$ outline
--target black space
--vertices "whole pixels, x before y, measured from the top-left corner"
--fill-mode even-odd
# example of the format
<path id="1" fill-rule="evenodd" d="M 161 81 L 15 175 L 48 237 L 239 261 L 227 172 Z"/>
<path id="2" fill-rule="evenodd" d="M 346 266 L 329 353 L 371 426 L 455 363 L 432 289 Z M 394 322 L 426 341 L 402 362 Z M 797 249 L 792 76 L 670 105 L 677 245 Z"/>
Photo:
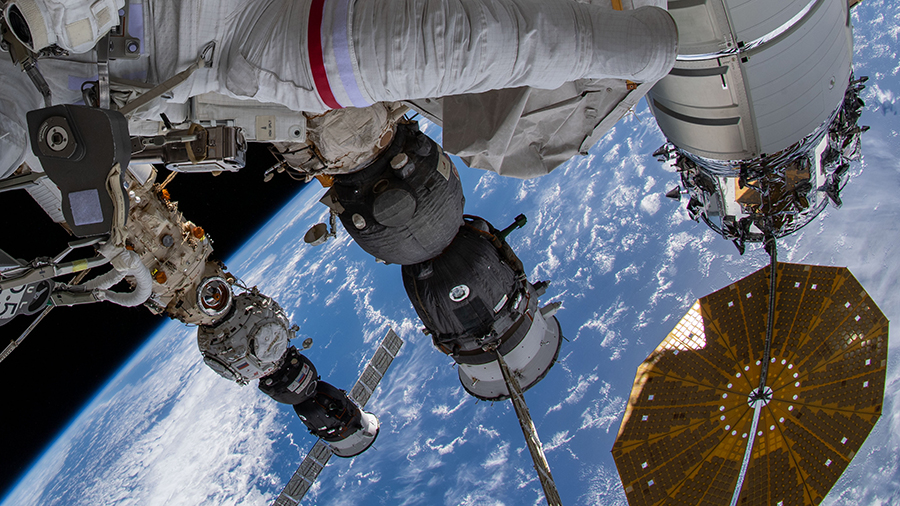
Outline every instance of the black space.
<path id="1" fill-rule="evenodd" d="M 0 366 L 0 500 L 11 487 L 98 391 L 166 318 L 154 316 L 143 307 L 125 308 L 106 303 L 56 308 Z M 304 185 L 280 173 L 269 183 L 263 183 L 263 171 L 275 161 L 263 146 L 251 145 L 246 168 L 237 173 L 224 173 L 217 177 L 207 174 L 178 174 L 167 187 L 185 217 L 205 229 L 214 242 L 214 257 L 224 261 L 234 253 Z M 72 237 L 50 219 L 25 191 L 0 192 L 0 247 L 13 257 L 27 259 L 58 254 Z M 0 329 L 0 350 L 19 335 L 36 316 L 20 316 Z M 156 180 L 161 182 L 169 172 L 161 169 Z"/>

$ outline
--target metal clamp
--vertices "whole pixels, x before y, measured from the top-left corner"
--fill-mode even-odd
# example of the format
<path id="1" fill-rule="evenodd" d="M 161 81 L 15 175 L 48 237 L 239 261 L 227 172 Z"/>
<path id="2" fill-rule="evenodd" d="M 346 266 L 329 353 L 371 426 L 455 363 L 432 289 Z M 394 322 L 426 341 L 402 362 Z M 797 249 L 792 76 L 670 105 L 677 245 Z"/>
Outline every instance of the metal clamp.
<path id="1" fill-rule="evenodd" d="M 107 264 L 110 260 L 103 256 L 98 256 L 66 262 L 61 262 L 70 253 L 76 249 L 94 246 L 107 238 L 102 237 L 91 237 L 70 242 L 66 249 L 51 259 L 37 259 L 22 267 L 5 271 L 4 276 L 8 278 L 0 280 L 0 290 L 12 289 L 39 281 L 53 278 L 58 276 L 82 271 Z"/>

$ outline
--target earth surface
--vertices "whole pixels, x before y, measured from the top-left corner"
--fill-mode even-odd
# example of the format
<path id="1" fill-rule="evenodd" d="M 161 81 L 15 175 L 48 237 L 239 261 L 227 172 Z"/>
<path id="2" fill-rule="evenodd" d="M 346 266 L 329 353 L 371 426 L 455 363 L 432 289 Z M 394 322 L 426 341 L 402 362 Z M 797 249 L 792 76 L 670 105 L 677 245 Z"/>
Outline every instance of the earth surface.
<path id="1" fill-rule="evenodd" d="M 552 281 L 543 302 L 563 301 L 558 317 L 566 338 L 557 364 L 544 380 L 525 393 L 564 504 L 625 505 L 625 498 L 610 452 L 638 365 L 698 298 L 765 266 L 768 257 L 756 246 L 740 257 L 733 245 L 688 218 L 681 205 L 662 197 L 678 177 L 649 155 L 665 141 L 644 103 L 590 151 L 539 180 L 519 181 L 460 166 L 468 214 L 477 214 L 504 228 L 519 212 L 528 215 L 528 224 L 509 238 L 532 279 Z M 374 448 L 353 460 L 333 458 L 303 503 L 328 505 L 363 504 L 542 505 L 543 496 L 511 404 L 479 402 L 464 393 L 450 359 L 432 347 L 403 291 L 399 267 L 378 264 L 340 230 L 337 238 L 316 249 L 301 242 L 307 227 L 328 217 L 317 201 L 321 189 L 311 186 L 303 190 L 226 263 L 234 274 L 278 300 L 301 329 L 293 343 L 314 338 L 308 354 L 325 380 L 348 390 L 390 326 L 407 342 L 367 408 L 381 418 L 382 430 Z M 137 504 L 145 505 L 264 504 L 276 497 L 314 441 L 288 406 L 277 404 L 254 387 L 238 387 L 205 368 L 196 347 L 196 330 L 171 321 L 161 326 L 95 397 L 7 494 L 2 505 Z M 870 75 L 862 124 L 873 127 L 863 137 L 863 161 L 854 165 L 841 210 L 830 207 L 801 232 L 780 242 L 779 261 L 848 266 L 891 320 L 900 316 L 900 201 L 900 143 L 897 114 L 900 1 L 867 0 L 854 10 L 856 75 Z M 883 416 L 824 504 L 900 505 L 900 371 L 896 337 L 891 342 Z M 423 123 L 425 131 L 439 140 L 440 129 Z"/>

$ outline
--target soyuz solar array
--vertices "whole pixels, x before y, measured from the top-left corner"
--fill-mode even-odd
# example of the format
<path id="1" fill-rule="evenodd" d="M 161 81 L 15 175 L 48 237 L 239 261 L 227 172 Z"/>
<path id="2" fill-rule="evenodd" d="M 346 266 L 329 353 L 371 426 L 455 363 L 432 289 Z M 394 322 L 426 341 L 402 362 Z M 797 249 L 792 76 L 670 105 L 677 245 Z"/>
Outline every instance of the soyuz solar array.
<path id="1" fill-rule="evenodd" d="M 763 408 L 756 434 L 749 434 L 753 410 L 747 399 L 759 383 L 766 328 L 769 268 L 765 268 L 696 302 L 674 329 L 640 366 L 613 451 L 629 503 L 633 506 L 667 504 L 728 504 L 737 485 L 748 438 L 756 438 L 738 504 L 818 505 L 852 459 L 881 414 L 888 345 L 888 321 L 847 268 L 778 263 L 774 336 L 767 384 L 773 391 L 773 399 Z"/>

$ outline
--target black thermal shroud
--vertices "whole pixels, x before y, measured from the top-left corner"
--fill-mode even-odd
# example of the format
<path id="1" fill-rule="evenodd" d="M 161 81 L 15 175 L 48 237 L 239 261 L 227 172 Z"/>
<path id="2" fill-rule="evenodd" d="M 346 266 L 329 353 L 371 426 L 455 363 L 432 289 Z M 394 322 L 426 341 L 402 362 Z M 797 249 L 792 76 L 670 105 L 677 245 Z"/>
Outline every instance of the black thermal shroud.
<path id="1" fill-rule="evenodd" d="M 437 255 L 450 244 L 462 222 L 464 198 L 458 174 L 452 163 L 436 143 L 419 130 L 414 123 L 398 125 L 393 142 L 377 160 L 361 171 L 335 177 L 330 192 L 344 210 L 338 215 L 344 227 L 359 246 L 368 253 L 388 263 L 407 265 L 424 261 Z"/>
<path id="2" fill-rule="evenodd" d="M 347 396 L 345 392 L 323 381 L 318 381 L 315 395 L 309 399 L 293 406 L 296 413 L 312 434 L 329 442 L 341 441 L 361 428 L 361 411 Z"/>
<path id="3" fill-rule="evenodd" d="M 59 105 L 27 112 L 27 120 L 32 151 L 39 159 L 46 174 L 59 188 L 62 195 L 62 212 L 69 227 L 76 236 L 82 237 L 109 234 L 116 220 L 125 220 L 128 214 L 128 200 L 123 193 L 124 173 L 131 159 L 131 142 L 125 117 L 116 111 L 73 105 Z M 110 173 L 117 163 L 120 169 L 118 180 L 108 184 Z M 116 216 L 116 206 L 122 211 Z"/>
<path id="4" fill-rule="evenodd" d="M 505 301 L 511 300 L 521 284 L 517 279 L 517 273 L 502 257 L 502 251 L 495 236 L 468 223 L 461 228 L 452 243 L 442 254 L 431 260 L 402 268 L 402 278 L 408 296 L 418 315 L 432 335 L 436 345 L 443 343 L 454 343 L 452 352 L 481 346 L 477 340 L 487 334 L 496 320 Z"/>
<path id="5" fill-rule="evenodd" d="M 286 404 L 297 404 L 313 397 L 316 392 L 318 377 L 316 369 L 312 362 L 298 351 L 295 347 L 291 346 L 287 351 L 285 358 L 281 366 L 274 372 L 259 380 L 259 389 L 278 402 Z"/>

